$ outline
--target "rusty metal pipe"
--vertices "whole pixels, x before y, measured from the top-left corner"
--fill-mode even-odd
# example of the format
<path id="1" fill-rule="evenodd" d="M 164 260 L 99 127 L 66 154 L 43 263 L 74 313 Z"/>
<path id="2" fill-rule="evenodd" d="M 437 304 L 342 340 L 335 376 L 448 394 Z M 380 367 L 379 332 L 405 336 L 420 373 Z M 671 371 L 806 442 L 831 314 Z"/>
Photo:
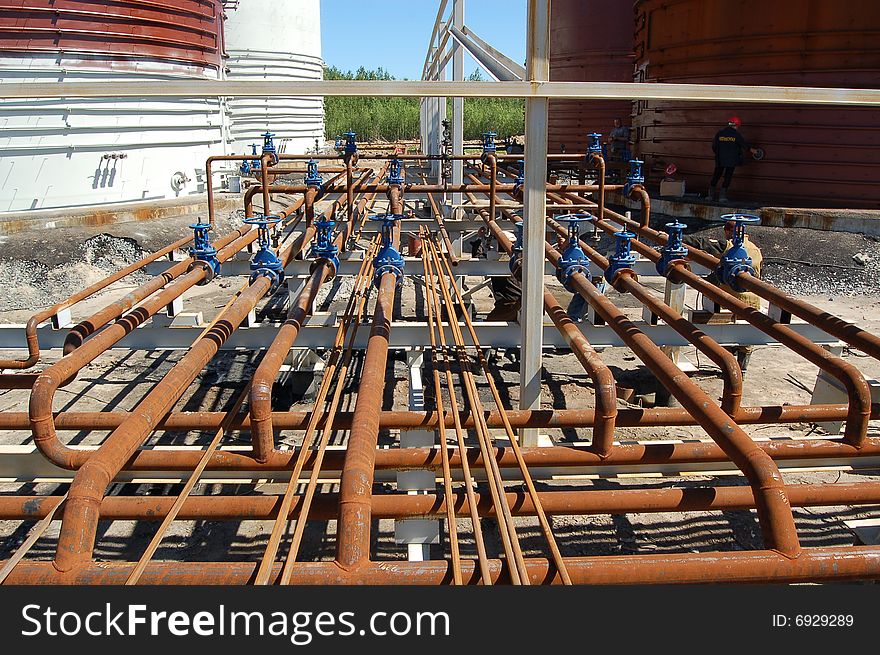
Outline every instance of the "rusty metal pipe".
<path id="1" fill-rule="evenodd" d="M 573 286 L 594 308 L 672 393 L 743 472 L 755 491 L 761 528 L 766 545 L 790 557 L 797 557 L 800 547 L 781 475 L 770 457 L 764 453 L 732 419 L 713 403 L 708 396 L 671 362 L 668 357 L 609 300 L 595 288 L 583 274 L 575 273 L 571 278 Z M 559 256 L 549 244 L 545 244 L 545 251 L 553 264 L 558 265 Z"/>
<path id="2" fill-rule="evenodd" d="M 594 383 L 596 411 L 594 422 L 592 448 L 602 456 L 607 456 L 613 446 L 614 429 L 617 413 L 617 403 L 616 384 L 613 374 L 579 329 L 574 324 L 552 294 L 544 287 L 544 310 L 550 316 L 558 330 L 566 339 L 573 352 Z M 478 212 L 502 248 L 510 255 L 513 251 L 513 245 L 494 218 L 483 209 Z M 468 193 L 468 197 L 473 202 L 474 196 Z M 471 179 L 476 177 L 468 174 Z"/>
<path id="3" fill-rule="evenodd" d="M 251 421 L 251 437 L 255 460 L 265 462 L 275 447 L 274 431 L 272 419 L 272 392 L 275 380 L 283 363 L 295 341 L 303 324 L 310 313 L 315 298 L 322 284 L 336 275 L 327 261 L 319 261 L 316 265 L 315 269 L 306 287 L 292 304 L 286 320 L 279 329 L 253 376 L 249 400 L 249 406 Z M 334 239 L 334 244 L 341 250 L 348 237 L 347 227 Z"/>
<path id="4" fill-rule="evenodd" d="M 192 237 L 184 237 L 165 247 L 121 269 L 90 286 L 72 295 L 65 300 L 38 312 L 28 319 L 25 330 L 26 342 L 28 349 L 28 357 L 23 360 L 12 360 L 0 359 L 0 369 L 21 370 L 33 367 L 40 361 L 40 352 L 37 334 L 37 329 L 40 324 L 54 316 L 60 311 L 72 306 L 152 262 L 168 254 L 192 241 Z"/>
<path id="5" fill-rule="evenodd" d="M 471 191 L 472 192 L 485 193 L 491 190 L 491 184 L 428 184 L 406 183 L 401 190 L 405 193 L 450 193 Z M 554 192 L 575 192 L 598 191 L 598 185 L 547 184 L 547 191 Z M 277 185 L 271 185 L 271 192 L 276 193 L 304 193 L 309 187 L 302 185 Z M 387 183 L 374 183 L 362 187 L 361 191 L 384 193 L 388 191 L 390 187 Z M 497 184 L 496 192 L 512 192 L 515 186 L 514 184 Z M 247 190 L 256 193 L 260 193 L 264 190 L 258 184 Z M 338 188 L 334 187 L 327 190 L 328 193 L 344 191 L 344 186 Z M 606 185 L 606 189 L 615 190 L 623 185 Z"/>
<path id="6" fill-rule="evenodd" d="M 732 511 L 755 509 L 753 490 L 747 486 L 704 486 L 683 488 L 641 488 L 538 491 L 539 500 L 547 515 L 558 516 L 682 512 Z M 230 520 L 275 520 L 283 499 L 276 495 L 237 496 L 233 495 L 208 495 L 188 497 L 176 517 L 180 520 L 223 521 Z M 880 504 L 880 483 L 863 482 L 851 484 L 797 484 L 787 487 L 792 507 L 862 506 Z M 447 503 L 443 494 L 396 494 L 372 495 L 371 510 L 374 519 L 439 518 L 447 515 Z M 176 500 L 171 497 L 145 496 L 106 496 L 100 504 L 101 520 L 160 521 Z M 16 495 L 0 497 L 0 520 L 34 521 L 42 519 L 61 504 L 63 496 Z M 313 500 L 307 520 L 324 521 L 336 519 L 338 494 L 325 493 Z M 506 493 L 508 503 L 514 516 L 533 516 L 537 512 L 529 493 L 521 490 Z M 450 493 L 455 516 L 469 517 L 471 509 L 466 492 Z M 480 516 L 495 516 L 495 508 L 489 494 L 475 492 L 474 496 Z M 289 519 L 298 519 L 302 498 L 297 496 L 292 499 L 288 514 Z"/>
<path id="7" fill-rule="evenodd" d="M 34 441 L 41 453 L 57 466 L 70 469 L 81 467 L 80 452 L 61 443 L 54 426 L 52 407 L 55 391 L 85 366 L 186 291 L 203 280 L 206 275 L 204 265 L 197 262 L 193 270 L 185 274 L 170 286 L 158 293 L 89 340 L 83 347 L 67 355 L 44 371 L 35 383 L 30 397 L 29 418 Z M 256 238 L 256 231 L 250 231 L 219 251 L 217 257 L 222 262 L 227 260 Z M 290 248 L 297 249 L 311 236 L 307 230 Z"/>
<path id="8" fill-rule="evenodd" d="M 604 458 L 593 452 L 591 444 L 581 444 L 523 449 L 524 460 L 528 466 L 559 468 L 588 467 L 603 465 L 638 466 L 709 464 L 730 461 L 723 451 L 711 441 L 677 443 L 617 443 L 610 454 Z M 839 440 L 805 439 L 759 441 L 756 445 L 774 460 L 808 462 L 832 459 L 847 463 L 861 458 L 880 457 L 880 438 L 869 438 L 865 445 L 858 449 Z M 221 450 L 212 455 L 207 468 L 212 471 L 256 472 L 289 471 L 293 460 L 292 451 L 274 451 L 264 464 L 255 460 L 250 449 L 242 450 Z M 201 448 L 165 450 L 142 449 L 135 453 L 126 465 L 126 471 L 186 471 L 194 468 L 205 453 Z M 378 450 L 374 464 L 377 470 L 440 469 L 442 464 L 439 450 L 430 448 L 410 448 L 398 450 Z M 325 455 L 326 470 L 341 470 L 345 452 L 332 450 Z M 492 449 L 493 455 L 502 467 L 516 467 L 517 463 L 510 450 Z M 71 468 L 79 468 L 96 453 L 98 449 L 89 447 L 73 450 L 78 459 Z M 466 454 L 470 465 L 485 466 L 478 450 L 469 449 Z M 454 450 L 449 457 L 453 466 L 461 466 L 460 454 Z M 283 426 L 283 413 L 275 413 L 275 426 Z M 539 424 L 526 424 L 525 427 L 542 427 L 547 423 L 543 421 Z M 437 424 L 426 419 L 423 426 L 431 428 Z M 310 469 L 313 458 L 310 454 L 304 469 Z M 347 426 L 351 427 L 351 414 L 348 412 Z M 594 410 L 584 410 L 592 416 Z M 628 410 L 619 411 L 619 416 Z"/>
<path id="9" fill-rule="evenodd" d="M 765 314 L 756 310 L 725 291 L 707 282 L 692 272 L 682 262 L 673 262 L 668 274 L 671 279 L 685 283 L 720 305 L 726 308 L 775 339 L 837 379 L 845 386 L 850 400 L 844 435 L 847 442 L 857 447 L 865 441 L 871 413 L 871 393 L 869 385 L 862 374 L 855 366 L 832 354 L 782 324 L 778 323 Z"/>
<path id="10" fill-rule="evenodd" d="M 742 371 L 734 355 L 711 338 L 667 304 L 654 297 L 645 287 L 640 284 L 633 273 L 616 278 L 614 286 L 621 292 L 629 292 L 677 332 L 685 338 L 719 367 L 722 373 L 723 385 L 721 408 L 735 420 L 739 420 L 738 415 L 741 405 L 743 390 L 743 380 Z M 590 260 L 606 270 L 610 261 L 583 240 L 579 240 L 580 245 Z M 565 236 L 568 232 L 558 223 L 548 217 L 547 222 L 559 235 Z"/>
<path id="11" fill-rule="evenodd" d="M 215 324 L 138 404 L 127 420 L 107 437 L 94 455 L 77 472 L 71 485 L 65 507 L 54 565 L 61 571 L 68 571 L 89 561 L 94 547 L 100 515 L 100 503 L 113 479 L 151 433 L 162 416 L 170 410 L 227 339 L 244 320 L 257 303 L 270 290 L 271 282 L 266 276 L 260 276 L 218 318 Z"/>
<path id="12" fill-rule="evenodd" d="M 81 346 L 88 337 L 145 299 L 188 271 L 193 264 L 192 259 L 177 263 L 156 277 L 143 284 L 71 328 L 65 338 L 63 349 L 65 355 L 69 354 Z M 251 231 L 251 226 L 247 225 L 242 228 L 232 232 L 217 240 L 214 245 L 219 250 Z M 253 232 L 251 241 L 256 239 L 256 232 Z"/>
<path id="13" fill-rule="evenodd" d="M 565 558 L 566 566 L 574 584 L 684 584 L 768 582 L 783 583 L 859 580 L 877 578 L 880 574 L 880 546 L 852 546 L 804 549 L 798 558 L 788 558 L 773 550 L 673 554 L 576 557 Z M 366 584 L 373 585 L 448 584 L 452 579 L 451 562 L 439 559 L 420 562 L 367 562 L 357 569 L 348 571 L 331 562 L 300 562 L 293 569 L 289 583 L 300 585 L 330 584 L 337 585 Z M 256 572 L 258 562 L 151 562 L 138 582 L 145 585 L 182 584 L 242 585 L 250 583 Z M 68 573 L 61 573 L 49 562 L 25 561 L 19 563 L 6 580 L 6 584 L 66 584 L 71 585 L 124 584 L 135 564 L 111 562 L 92 563 Z M 524 561 L 532 584 L 560 584 L 561 580 L 551 561 L 545 558 L 529 558 Z M 464 584 L 477 584 L 481 580 L 476 561 L 464 559 L 461 566 Z M 493 582 L 508 582 L 508 570 L 505 560 L 493 559 L 489 561 Z M 280 562 L 274 566 L 269 583 L 273 584 L 281 574 L 282 566 Z"/>
<path id="14" fill-rule="evenodd" d="M 337 534 L 337 564 L 346 569 L 354 568 L 368 562 L 371 523 L 370 508 L 379 426 L 379 419 L 385 382 L 388 348 L 397 279 L 393 273 L 385 273 L 380 279 L 372 327 L 364 360 L 362 371 L 340 486 L 339 516 Z"/>
<path id="15" fill-rule="evenodd" d="M 127 420 L 109 435 L 92 458 L 77 471 L 68 493 L 54 564 L 61 571 L 68 571 L 90 560 L 96 536 L 100 502 L 113 479 L 153 431 L 160 418 L 170 410 L 227 339 L 247 317 L 257 304 L 271 289 L 271 279 L 266 276 L 258 276 L 240 296 L 218 316 L 213 325 L 188 351 L 134 409 Z M 285 265 L 291 260 L 296 249 L 293 244 L 281 252 L 281 261 Z M 315 276 L 323 274 L 316 271 Z"/>
<path id="16" fill-rule="evenodd" d="M 777 321 L 747 305 L 735 297 L 691 272 L 683 263 L 674 263 L 667 275 L 674 281 L 684 282 L 764 332 L 840 381 L 848 392 L 850 408 L 846 422 L 845 434 L 848 441 L 857 446 L 864 440 L 870 415 L 871 397 L 870 388 L 860 371 L 854 366 L 813 343 Z M 608 214 L 617 222 L 660 243 L 666 243 L 667 236 L 608 210 Z M 688 247 L 689 255 L 696 261 L 711 268 L 718 264 L 718 260 L 702 250 Z M 633 240 L 632 248 L 655 263 L 661 257 L 654 249 L 639 241 Z M 597 221 L 596 225 L 611 235 L 617 230 L 606 221 Z M 837 331 L 844 328 L 837 323 Z M 824 329 L 823 325 L 815 323 L 819 327 Z M 853 330 L 847 332 L 852 336 Z"/>
<path id="17" fill-rule="evenodd" d="M 594 384 L 595 400 L 595 416 L 591 447 L 600 457 L 607 457 L 613 446 L 615 423 L 618 415 L 617 404 L 616 382 L 611 371 L 554 297 L 552 293 L 544 288 L 544 307 L 554 324 L 566 339 L 573 352 L 582 365 Z"/>
<path id="18" fill-rule="evenodd" d="M 737 422 L 743 424 L 779 424 L 827 422 L 846 419 L 849 404 L 838 404 L 741 407 Z M 506 414 L 513 427 L 558 428 L 580 428 L 593 427 L 596 421 L 594 409 L 548 409 L 544 410 L 507 410 Z M 618 408 L 617 424 L 621 427 L 666 427 L 696 425 L 696 420 L 682 408 Z M 129 413 L 124 411 L 90 412 L 63 411 L 53 413 L 56 430 L 91 431 L 103 431 L 112 430 L 124 421 Z M 219 429 L 222 420 L 223 412 L 172 412 L 162 419 L 158 429 L 181 431 L 186 430 Z M 381 411 L 380 416 L 380 428 L 401 430 L 434 429 L 438 427 L 436 413 L 411 411 Z M 281 430 L 305 430 L 312 412 L 291 411 L 287 412 L 273 412 L 272 420 Z M 29 430 L 30 425 L 27 412 L 0 412 L 0 430 Z M 250 431 L 251 422 L 247 414 L 238 414 L 228 431 Z M 352 423 L 352 412 L 338 412 L 333 423 L 341 429 L 349 429 Z M 504 427 L 498 411 L 486 411 L 484 419 L 490 428 Z M 474 417 L 470 411 L 458 413 L 463 426 L 469 429 L 474 428 Z M 880 403 L 872 405 L 871 420 L 880 419 Z M 454 427 L 453 420 L 447 412 L 445 427 Z M 327 418 L 322 414 L 317 427 L 323 426 Z"/>

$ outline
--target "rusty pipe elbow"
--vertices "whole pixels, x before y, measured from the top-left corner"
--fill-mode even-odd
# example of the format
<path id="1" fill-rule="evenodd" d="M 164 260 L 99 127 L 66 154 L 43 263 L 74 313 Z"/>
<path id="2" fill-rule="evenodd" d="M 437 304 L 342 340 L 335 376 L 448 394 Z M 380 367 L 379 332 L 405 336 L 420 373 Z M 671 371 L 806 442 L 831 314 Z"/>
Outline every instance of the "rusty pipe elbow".
<path id="1" fill-rule="evenodd" d="M 275 448 L 274 433 L 271 415 L 271 402 L 273 383 L 264 379 L 258 379 L 260 372 L 259 369 L 254 377 L 249 398 L 249 405 L 251 421 L 250 429 L 254 459 L 261 463 L 265 463 Z"/>
<path id="2" fill-rule="evenodd" d="M 80 467 L 70 488 L 63 515 L 61 529 L 59 534 L 54 566 L 59 572 L 67 572 L 86 564 L 91 560 L 96 537 L 101 503 L 104 497 L 104 491 L 112 481 L 112 475 L 98 458 L 92 458 Z"/>
<path id="3" fill-rule="evenodd" d="M 643 185 L 637 183 L 630 191 L 630 196 L 636 196 L 640 201 L 642 206 L 642 210 L 639 223 L 641 228 L 647 228 L 649 225 L 651 208 L 649 195 Z"/>

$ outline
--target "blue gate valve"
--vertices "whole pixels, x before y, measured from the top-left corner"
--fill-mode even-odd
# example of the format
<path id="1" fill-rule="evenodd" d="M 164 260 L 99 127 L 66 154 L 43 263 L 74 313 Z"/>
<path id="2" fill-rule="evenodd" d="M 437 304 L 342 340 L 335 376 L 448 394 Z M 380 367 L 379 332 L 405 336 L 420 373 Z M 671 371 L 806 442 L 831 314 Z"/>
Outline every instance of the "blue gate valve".
<path id="1" fill-rule="evenodd" d="M 382 277 L 387 273 L 393 273 L 397 280 L 397 287 L 402 286 L 405 262 L 398 250 L 393 245 L 393 235 L 395 223 L 405 217 L 400 214 L 380 214 L 369 216 L 370 220 L 382 221 L 382 243 L 380 248 L 373 260 L 374 272 L 374 285 L 378 287 Z"/>
<path id="2" fill-rule="evenodd" d="M 487 131 L 482 134 L 483 140 L 483 155 L 491 154 L 495 154 L 497 150 L 495 139 L 497 133 L 493 131 Z"/>
<path id="3" fill-rule="evenodd" d="M 520 216 L 520 220 L 515 221 L 514 228 L 515 239 L 513 243 L 511 256 L 509 262 L 509 268 L 513 276 L 518 279 L 521 275 L 521 270 L 524 245 L 524 222 Z"/>
<path id="4" fill-rule="evenodd" d="M 720 220 L 726 222 L 731 221 L 735 222 L 732 244 L 722 256 L 716 271 L 721 282 L 737 292 L 746 291 L 739 285 L 737 277 L 739 273 L 746 272 L 753 275 L 755 273 L 752 260 L 749 256 L 744 246 L 745 228 L 747 224 L 755 224 L 760 222 L 760 218 L 756 215 L 742 214 L 726 214 L 721 216 Z"/>
<path id="5" fill-rule="evenodd" d="M 326 219 L 322 214 L 321 217 L 313 224 L 317 231 L 314 243 L 312 247 L 312 253 L 314 260 L 310 268 L 310 272 L 313 273 L 318 264 L 322 262 L 326 262 L 330 265 L 332 270 L 328 279 L 333 279 L 336 275 L 339 267 L 338 248 L 334 243 L 335 233 L 334 228 L 336 224 L 335 221 Z"/>
<path id="6" fill-rule="evenodd" d="M 272 156 L 273 164 L 277 164 L 279 159 L 278 158 L 277 149 L 274 143 L 273 138 L 275 134 L 267 131 L 267 132 L 263 134 L 264 141 L 262 150 L 263 154 L 271 154 Z"/>
<path id="7" fill-rule="evenodd" d="M 394 185 L 404 185 L 404 179 L 402 173 L 402 161 L 396 157 L 390 161 L 389 172 L 387 178 L 387 183 L 389 186 Z"/>
<path id="8" fill-rule="evenodd" d="M 593 132 L 587 135 L 588 140 L 587 151 L 586 155 L 588 159 L 593 155 L 602 155 L 601 134 Z"/>
<path id="9" fill-rule="evenodd" d="M 522 190 L 522 187 L 524 183 L 524 160 L 518 160 L 517 164 L 518 168 L 518 172 L 517 176 L 514 180 L 514 187 L 511 193 L 515 195 Z"/>
<path id="10" fill-rule="evenodd" d="M 641 168 L 644 162 L 637 159 L 631 159 L 629 162 L 630 168 L 623 191 L 625 196 L 628 196 L 634 186 L 639 185 L 643 185 L 645 181 Z"/>
<path id="11" fill-rule="evenodd" d="M 631 239 L 635 238 L 636 234 L 626 231 L 621 231 L 614 234 L 617 240 L 616 245 L 616 253 L 609 258 L 609 265 L 604 274 L 606 281 L 613 285 L 614 280 L 618 272 L 624 269 L 632 269 L 636 261 L 636 255 L 631 252 Z"/>
<path id="12" fill-rule="evenodd" d="M 304 180 L 305 185 L 308 187 L 315 187 L 322 190 L 323 182 L 318 170 L 318 164 L 316 160 L 312 159 L 307 162 L 307 171 Z"/>
<path id="13" fill-rule="evenodd" d="M 357 153 L 356 133 L 352 131 L 347 131 L 349 132 L 344 133 L 345 140 L 345 154 L 352 154 Z"/>
<path id="14" fill-rule="evenodd" d="M 568 221 L 568 241 L 557 267 L 556 275 L 561 284 L 569 291 L 573 291 L 569 285 L 571 277 L 578 272 L 587 276 L 589 269 L 589 260 L 580 245 L 580 226 L 586 223 L 590 223 L 595 219 L 588 213 L 574 213 L 559 216 L 558 221 Z"/>
<path id="15" fill-rule="evenodd" d="M 280 216 L 266 215 L 268 216 L 257 216 L 244 219 L 244 223 L 258 226 L 258 243 L 259 249 L 250 262 L 251 275 L 250 280 L 251 285 L 261 276 L 269 277 L 271 284 L 270 290 L 274 292 L 283 282 L 285 275 L 283 263 L 272 250 L 268 226 L 277 224 L 282 220 Z"/>
<path id="16" fill-rule="evenodd" d="M 194 231 L 193 244 L 190 250 L 190 254 L 194 260 L 193 264 L 189 267 L 191 271 L 194 267 L 195 263 L 199 261 L 208 264 L 204 268 L 206 274 L 202 281 L 198 284 L 201 286 L 209 283 L 216 277 L 220 275 L 221 268 L 221 264 L 217 256 L 217 250 L 211 244 L 208 236 L 208 232 L 211 228 L 210 224 L 204 223 L 198 223 L 188 226 Z"/>
<path id="17" fill-rule="evenodd" d="M 344 146 L 342 136 L 338 135 L 337 135 L 335 139 L 334 149 L 338 152 L 342 151 Z"/>
<path id="18" fill-rule="evenodd" d="M 251 155 L 255 158 L 252 160 L 246 160 L 242 162 L 239 169 L 242 175 L 248 175 L 252 173 L 255 173 L 260 170 L 261 165 L 257 151 L 258 145 L 256 144 L 250 144 L 252 149 Z"/>
<path id="19" fill-rule="evenodd" d="M 661 257 L 656 263 L 656 269 L 659 274 L 665 276 L 669 267 L 673 261 L 686 259 L 688 255 L 688 251 L 683 242 L 683 230 L 687 227 L 684 223 L 672 222 L 665 225 L 668 236 L 667 244 L 660 249 Z"/>

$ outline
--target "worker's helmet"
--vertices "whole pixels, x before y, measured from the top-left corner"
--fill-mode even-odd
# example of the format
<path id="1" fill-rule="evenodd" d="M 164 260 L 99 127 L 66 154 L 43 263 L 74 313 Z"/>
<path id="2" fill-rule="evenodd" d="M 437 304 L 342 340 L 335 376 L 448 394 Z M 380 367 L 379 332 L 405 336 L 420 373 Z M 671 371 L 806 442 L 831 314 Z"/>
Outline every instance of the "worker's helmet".
<path id="1" fill-rule="evenodd" d="M 728 121 L 728 125 L 730 125 L 734 126 L 738 129 L 741 125 L 741 121 L 739 117 L 737 116 L 732 116 Z"/>

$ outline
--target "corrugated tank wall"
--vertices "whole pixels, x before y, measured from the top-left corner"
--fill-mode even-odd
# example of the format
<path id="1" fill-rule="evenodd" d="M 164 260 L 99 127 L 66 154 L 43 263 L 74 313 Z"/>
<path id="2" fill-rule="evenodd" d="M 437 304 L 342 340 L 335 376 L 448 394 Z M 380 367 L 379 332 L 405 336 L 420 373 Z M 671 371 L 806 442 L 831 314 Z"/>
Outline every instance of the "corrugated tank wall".
<path id="1" fill-rule="evenodd" d="M 875 0 L 805 0 L 770 2 L 763 0 L 641 0 L 636 3 L 636 49 L 638 77 L 642 81 L 729 84 L 869 88 L 880 88 L 880 3 Z M 745 164 L 737 169 L 730 196 L 757 202 L 822 207 L 880 208 L 880 160 L 875 156 L 880 143 L 880 113 L 876 108 L 688 103 L 669 101 L 636 102 L 637 153 L 646 160 L 649 177 L 658 180 L 667 162 L 675 162 L 690 191 L 705 191 L 714 166 L 711 144 L 714 135 L 734 114 L 742 120 L 741 134 L 766 152 L 762 161 L 755 161 L 747 155 Z"/>
<path id="2" fill-rule="evenodd" d="M 633 81 L 633 9 L 630 0 L 554 0 L 551 4 L 551 46 L 550 79 L 554 81 Z M 600 132 L 606 139 L 612 127 L 614 117 L 620 117 L 626 126 L 630 119 L 631 103 L 627 101 L 578 101 L 550 100 L 548 138 L 550 152 L 559 152 L 564 145 L 566 152 L 585 151 L 588 132 Z"/>
<path id="3" fill-rule="evenodd" d="M 294 88 L 297 81 L 323 79 L 323 61 L 321 57 L 320 0 L 287 0 L 272 2 L 256 0 L 239 0 L 228 6 L 226 16 L 227 79 L 276 81 Z M 250 153 L 249 144 L 263 142 L 259 135 L 268 129 L 276 134 L 281 152 L 299 154 L 314 146 L 316 137 L 323 142 L 323 100 L 319 97 L 291 96 L 268 98 L 227 98 L 230 149 L 235 153 Z"/>
<path id="4" fill-rule="evenodd" d="M 53 208 L 183 196 L 204 190 L 204 161 L 210 155 L 222 152 L 222 117 L 218 100 L 178 98 L 160 99 L 126 98 L 86 99 L 50 99 L 0 100 L 0 211 Z M 172 4 L 148 0 L 7 0 L 0 8 L 0 83 L 73 82 L 160 82 L 164 80 L 218 79 L 222 53 L 222 14 L 219 0 L 178 0 Z"/>

